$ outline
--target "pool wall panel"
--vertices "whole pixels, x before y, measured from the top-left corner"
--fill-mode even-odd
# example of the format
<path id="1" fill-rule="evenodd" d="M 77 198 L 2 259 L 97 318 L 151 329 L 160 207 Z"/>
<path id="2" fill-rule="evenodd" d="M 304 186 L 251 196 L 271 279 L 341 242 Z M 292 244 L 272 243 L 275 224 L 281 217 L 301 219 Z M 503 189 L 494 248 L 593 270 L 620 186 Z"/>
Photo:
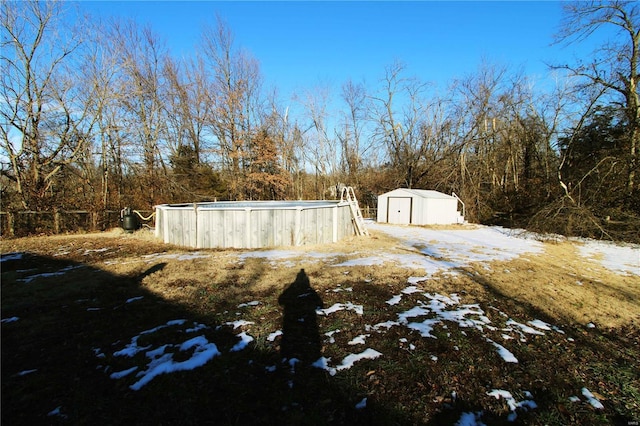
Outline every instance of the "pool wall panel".
<path id="1" fill-rule="evenodd" d="M 155 235 L 166 243 L 196 248 L 261 248 L 268 247 L 331 243 L 355 234 L 349 203 L 318 204 L 302 204 L 298 206 L 287 205 L 280 208 L 276 205 L 259 204 L 252 206 L 246 204 L 235 209 L 232 204 L 226 204 L 221 209 L 214 206 L 192 204 L 175 206 L 169 205 L 156 206 L 156 228 Z"/>

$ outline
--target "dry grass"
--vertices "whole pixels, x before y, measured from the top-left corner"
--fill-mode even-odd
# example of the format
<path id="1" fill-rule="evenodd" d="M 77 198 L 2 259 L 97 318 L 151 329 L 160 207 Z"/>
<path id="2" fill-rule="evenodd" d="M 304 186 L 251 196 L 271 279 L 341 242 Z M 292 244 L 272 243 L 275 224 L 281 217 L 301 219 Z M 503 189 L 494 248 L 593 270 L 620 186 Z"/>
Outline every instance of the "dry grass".
<path id="1" fill-rule="evenodd" d="M 396 265 L 339 267 L 327 264 L 380 252 L 407 253 L 398 241 L 385 235 L 346 239 L 337 244 L 281 248 L 292 253 L 284 260 L 249 257 L 239 260 L 246 250 L 190 250 L 161 244 L 148 232 L 124 233 L 117 229 L 106 233 L 0 240 L 0 253 L 30 252 L 33 260 L 2 265 L 2 317 L 17 316 L 25 319 L 3 327 L 2 421 L 11 424 L 56 423 L 44 414 L 59 404 L 67 409 L 65 422 L 81 424 L 103 419 L 105 424 L 207 423 L 230 424 L 271 424 L 275 420 L 290 424 L 454 424 L 462 412 L 484 410 L 488 424 L 503 424 L 509 409 L 501 401 L 487 403 L 486 392 L 492 388 L 532 390 L 540 408 L 531 414 L 519 413 L 522 424 L 600 424 L 634 421 L 640 417 L 640 383 L 637 375 L 640 277 L 614 274 L 593 261 L 582 258 L 570 242 L 545 242 L 543 252 L 489 265 L 476 264 L 455 274 L 441 273 L 419 284 L 424 291 L 443 294 L 460 293 L 464 303 L 479 303 L 496 324 L 501 324 L 500 311 L 519 321 L 538 318 L 561 327 L 567 335 L 550 335 L 518 346 L 519 365 L 506 367 L 500 358 L 487 353 L 483 336 L 454 328 L 435 330 L 440 339 L 413 337 L 400 343 L 397 330 L 369 336 L 368 343 L 386 355 L 375 363 L 359 365 L 332 378 L 317 371 L 303 373 L 310 385 L 293 396 L 284 384 L 291 379 L 264 376 L 264 367 L 278 358 L 278 342 L 271 343 L 265 338 L 281 326 L 282 317 L 278 297 L 303 268 L 326 306 L 347 301 L 366 306 L 363 317 L 341 311 L 320 321 L 320 332 L 339 330 L 336 344 L 324 346 L 324 355 L 338 360 L 355 350 L 346 342 L 372 324 L 390 319 L 417 301 L 406 295 L 406 305 L 394 307 L 385 302 L 407 286 L 407 278 L 424 272 L 401 268 Z M 95 346 L 105 347 L 176 316 L 216 325 L 241 318 L 254 322 L 250 334 L 256 338 L 254 349 L 236 359 L 223 358 L 191 373 L 164 376 L 136 394 L 96 370 Z M 603 412 L 566 401 L 584 386 L 598 393 L 607 408 Z M 26 287 L 19 279 L 35 271 L 56 271 L 69 264 L 82 266 L 52 281 L 40 280 Z M 27 365 L 40 365 L 43 375 L 15 375 Z M 145 302 L 124 309 L 121 300 L 145 294 Z M 372 401 L 365 413 L 352 408 L 365 395 Z M 261 303 L 253 309 L 238 308 L 240 304 L 256 300 Z M 85 306 L 102 306 L 101 316 L 86 311 Z M 584 327 L 589 321 L 598 326 L 593 332 Z M 279 406 L 298 407 L 282 413 Z M 454 390 L 459 400 L 450 398 Z"/>
<path id="2" fill-rule="evenodd" d="M 536 255 L 527 255 L 509 262 L 494 262 L 490 271 L 480 267 L 474 267 L 474 273 L 480 280 L 499 292 L 514 300 L 529 304 L 544 312 L 551 317 L 570 324 L 575 323 L 585 325 L 590 322 L 606 328 L 614 328 L 632 325 L 636 327 L 640 325 L 640 276 L 620 275 L 610 271 L 597 262 L 580 256 L 575 244 L 569 242 L 551 243 L 547 242 L 544 246 L 544 252 Z"/>
<path id="3" fill-rule="evenodd" d="M 309 258 L 308 253 L 325 253 L 341 261 L 382 251 L 401 254 L 405 251 L 396 240 L 385 234 L 374 234 L 368 238 L 351 237 L 334 244 L 281 248 L 291 253 L 286 262 L 271 264 L 259 258 L 250 258 L 239 268 L 238 256 L 244 250 L 199 250 L 205 255 L 189 260 L 176 260 L 169 257 L 143 257 L 154 254 L 185 253 L 183 248 L 162 244 L 148 231 L 141 231 L 131 234 L 115 229 L 108 232 L 71 235 L 36 237 L 0 241 L 0 252 L 26 251 L 45 256 L 61 257 L 83 263 L 117 275 L 134 275 L 145 270 L 152 261 L 160 258 L 166 265 L 162 270 L 143 280 L 143 284 L 158 295 L 174 301 L 189 299 L 193 293 L 213 283 L 237 283 L 232 287 L 241 287 L 244 293 L 259 295 L 280 291 L 288 284 L 299 269 L 303 268 L 315 279 L 313 284 L 323 290 L 334 285 L 347 269 L 329 268 L 315 256 Z M 617 274 L 604 268 L 599 262 L 580 256 L 575 243 L 547 241 L 541 254 L 529 254 L 508 262 L 495 261 L 489 269 L 483 265 L 476 265 L 466 271 L 473 276 L 473 282 L 498 292 L 516 301 L 528 304 L 563 322 L 585 325 L 590 322 L 609 328 L 640 325 L 640 276 Z M 409 271 L 387 263 L 383 268 L 347 268 L 352 277 L 384 282 L 392 278 L 420 275 L 421 271 Z M 442 280 L 435 279 L 424 285 L 434 291 L 449 292 L 461 290 L 440 285 Z M 478 289 L 464 288 L 466 292 L 478 293 Z M 461 228 L 439 226 L 439 230 Z"/>

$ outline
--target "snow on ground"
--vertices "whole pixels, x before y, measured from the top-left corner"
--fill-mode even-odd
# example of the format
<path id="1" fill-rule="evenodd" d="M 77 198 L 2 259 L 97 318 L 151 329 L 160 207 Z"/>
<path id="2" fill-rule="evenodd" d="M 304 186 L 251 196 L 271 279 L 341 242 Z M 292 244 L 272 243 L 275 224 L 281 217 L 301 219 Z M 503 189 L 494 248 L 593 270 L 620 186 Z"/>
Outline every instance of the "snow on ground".
<path id="1" fill-rule="evenodd" d="M 381 253 L 365 258 L 356 259 L 340 264 L 346 266 L 359 264 L 364 265 L 382 264 L 386 261 L 394 261 L 402 266 L 426 269 L 427 275 L 449 268 L 467 266 L 471 263 L 514 259 L 526 253 L 542 253 L 543 245 L 534 234 L 497 227 L 487 227 L 479 226 L 472 229 L 441 230 L 418 227 L 392 225 L 367 222 L 368 229 L 387 234 L 400 240 L 401 247 L 416 253 L 398 254 Z M 585 258 L 598 262 L 604 267 L 618 274 L 640 275 L 640 244 L 619 244 L 603 241 L 583 239 L 569 239 L 578 246 L 580 254 Z"/>
<path id="2" fill-rule="evenodd" d="M 238 259 L 241 263 L 250 258 L 257 258 L 268 259 L 272 267 L 291 267 L 296 266 L 297 263 L 290 259 L 302 257 L 307 261 L 326 261 L 340 255 L 340 253 L 303 252 L 291 250 L 279 250 L 276 249 L 272 250 L 249 251 L 238 255 Z"/>
<path id="3" fill-rule="evenodd" d="M 162 259 L 174 259 L 180 261 L 191 260 L 193 259 L 206 258 L 210 257 L 210 254 L 206 252 L 194 251 L 196 252 L 182 253 L 156 253 L 142 256 L 142 258 L 148 261 L 156 261 Z"/>
<path id="4" fill-rule="evenodd" d="M 528 399 L 518 402 L 516 400 L 509 391 L 497 389 L 495 389 L 490 392 L 486 393 L 490 396 L 492 396 L 498 399 L 502 398 L 506 400 L 511 412 L 506 420 L 510 421 L 514 421 L 517 417 L 516 410 L 521 409 L 528 410 L 537 408 L 537 404 L 531 399 Z M 525 396 L 528 398 L 533 398 L 532 394 L 528 391 L 524 391 Z"/>
<path id="5" fill-rule="evenodd" d="M 617 273 L 631 275 L 640 275 L 640 248 L 632 245 L 622 245 L 610 243 L 591 240 L 583 240 L 583 244 L 579 246 L 579 251 L 583 257 L 592 259 L 600 262 L 606 268 Z"/>
<path id="6" fill-rule="evenodd" d="M 479 227 L 471 229 L 449 230 L 441 230 L 408 226 L 397 226 L 373 223 L 366 225 L 371 230 L 385 233 L 400 240 L 403 248 L 419 253 L 416 258 L 418 264 L 423 263 L 424 267 L 428 272 L 434 269 L 439 270 L 446 268 L 467 266 L 471 263 L 513 259 L 524 253 L 540 253 L 543 249 L 543 244 L 536 240 L 517 237 L 517 233 L 498 227 Z M 397 256 L 396 260 L 402 263 L 404 256 Z"/>
<path id="7" fill-rule="evenodd" d="M 604 409 L 604 407 L 602 403 L 586 388 L 582 388 L 581 392 L 582 392 L 583 396 L 585 396 L 590 404 L 596 409 Z"/>
<path id="8" fill-rule="evenodd" d="M 365 226 L 372 231 L 384 233 L 400 240 L 397 249 L 392 253 L 383 251 L 368 255 L 361 253 L 349 253 L 351 259 L 340 263 L 334 263 L 336 259 L 345 253 L 328 253 L 282 249 L 247 251 L 233 255 L 241 263 L 250 258 L 267 258 L 272 266 L 295 266 L 293 259 L 303 257 L 305 261 L 325 262 L 334 266 L 358 266 L 381 265 L 387 262 L 392 262 L 409 269 L 424 270 L 426 275 L 410 278 L 416 283 L 426 279 L 434 273 L 467 266 L 472 263 L 514 259 L 523 254 L 530 253 L 542 253 L 543 245 L 535 235 L 521 230 L 511 230 L 500 227 L 476 226 L 472 228 L 466 228 L 442 230 L 411 226 L 391 225 L 367 221 Z M 621 244 L 585 239 L 569 239 L 578 245 L 579 251 L 584 258 L 599 262 L 606 268 L 616 273 L 634 275 L 640 275 L 640 245 L 628 244 Z M 209 252 L 196 251 L 185 253 L 158 253 L 141 256 L 144 261 L 151 262 L 163 259 L 170 259 L 180 261 L 211 257 Z M 23 259 L 23 253 L 6 253 L 0 258 L 0 262 Z M 25 283 L 42 275 L 36 275 L 24 278 Z M 118 261 L 106 261 L 107 265 Z M 67 272 L 63 270 L 53 274 L 58 274 Z"/>
<path id="9" fill-rule="evenodd" d="M 129 387 L 136 391 L 159 375 L 198 367 L 203 365 L 215 356 L 222 355 L 215 344 L 208 341 L 203 335 L 188 337 L 208 327 L 202 324 L 186 325 L 187 320 L 178 319 L 144 331 L 133 337 L 120 349 L 114 351 L 111 357 L 125 357 L 132 358 L 143 352 L 149 360 L 147 368 L 141 371 L 135 365 L 109 374 L 113 379 L 122 379 L 137 371 L 136 376 L 138 380 Z M 398 314 L 396 318 L 385 322 L 365 326 L 365 332 L 385 333 L 392 327 L 404 327 L 408 334 L 416 330 L 422 337 L 437 338 L 432 334 L 433 328 L 446 322 L 455 323 L 462 328 L 474 329 L 484 334 L 498 331 L 478 304 L 461 304 L 458 294 L 443 295 L 417 291 L 415 286 L 409 286 L 398 297 L 405 297 L 416 294 L 425 298 L 418 300 L 418 305 Z M 314 365 L 319 368 L 325 369 L 333 375 L 342 370 L 350 368 L 357 362 L 366 359 L 375 359 L 384 355 L 372 348 L 368 348 L 361 352 L 349 354 L 338 365 L 331 365 L 331 359 L 322 357 Z M 140 336 L 153 334 L 168 327 L 180 327 L 186 338 L 184 342 L 164 344 L 157 347 L 148 346 L 139 346 Z M 242 330 L 237 335 L 238 341 L 229 352 L 237 352 L 245 349 L 254 339 L 250 334 L 250 328 L 253 322 L 240 319 L 221 325 L 236 330 Z M 501 336 L 507 336 L 511 333 L 517 335 L 520 341 L 526 341 L 522 334 L 544 335 L 544 332 L 508 319 L 506 325 L 499 329 Z M 333 304 L 330 308 L 316 310 L 318 315 L 327 316 L 339 311 L 347 311 L 359 316 L 364 315 L 364 307 L 350 302 Z M 485 336 L 486 341 L 495 348 L 497 354 L 507 363 L 518 362 L 515 356 L 505 347 Z M 177 351 L 192 351 L 191 358 L 180 362 L 174 362 L 173 353 Z M 371 334 L 363 333 L 353 337 L 349 343 L 353 345 L 366 345 L 366 338 Z M 554 328 L 539 320 L 534 320 L 529 323 L 550 331 Z M 267 340 L 273 341 L 283 334 L 280 329 L 269 334 Z M 259 303 L 246 303 L 243 307 L 255 307 Z M 327 343 L 335 343 L 331 335 L 327 334 Z"/>
<path id="10" fill-rule="evenodd" d="M 143 353 L 148 360 L 146 369 L 139 371 L 139 366 L 132 366 L 128 368 L 110 373 L 111 379 L 122 379 L 136 372 L 136 381 L 130 385 L 131 389 L 137 391 L 159 375 L 180 371 L 191 370 L 202 366 L 215 357 L 221 354 L 215 343 L 210 342 L 202 335 L 191 337 L 178 344 L 165 344 L 155 347 L 151 345 L 141 346 L 137 343 L 141 336 L 154 334 L 163 329 L 171 327 L 180 327 L 186 324 L 187 320 L 174 320 L 142 332 L 132 338 L 125 347 L 112 353 L 112 357 L 124 357 L 133 358 L 139 353 Z M 186 334 L 192 334 L 208 326 L 193 322 L 192 327 L 182 330 Z M 174 352 L 191 352 L 191 357 L 182 361 L 174 361 Z M 242 350 L 253 339 L 241 334 L 241 341 L 235 346 L 242 345 L 238 350 Z M 95 351 L 97 358 L 104 358 L 104 354 L 99 348 Z M 104 371 L 109 371 L 112 367 L 106 366 Z"/>
<path id="11" fill-rule="evenodd" d="M 16 280 L 20 282 L 29 283 L 38 278 L 44 278 L 60 276 L 66 274 L 67 272 L 85 267 L 84 265 L 70 265 L 65 267 L 58 271 L 52 272 L 34 274 L 27 277 L 20 279 Z"/>
<path id="12" fill-rule="evenodd" d="M 25 253 L 17 252 L 13 252 L 15 253 L 9 253 L 3 254 L 1 258 L 0 259 L 0 263 L 7 261 L 23 260 Z"/>
<path id="13" fill-rule="evenodd" d="M 482 334 L 488 350 L 494 351 L 506 364 L 519 362 L 511 350 L 531 338 L 540 338 L 548 333 L 565 334 L 560 328 L 533 318 L 525 324 L 516 321 L 491 306 L 484 308 L 477 304 L 462 304 L 458 294 L 441 295 L 426 292 L 419 287 L 419 283 L 438 271 L 445 271 L 466 266 L 472 263 L 512 259 L 526 253 L 541 253 L 544 245 L 535 239 L 523 237 L 524 233 L 509 231 L 499 227 L 480 227 L 456 230 L 439 230 L 416 227 L 387 225 L 370 222 L 366 225 L 370 230 L 387 234 L 400 240 L 395 252 L 381 252 L 335 264 L 335 259 L 344 253 L 322 253 L 287 250 L 247 251 L 237 255 L 240 262 L 253 257 L 266 258 L 275 266 L 303 256 L 305 260 L 322 261 L 335 266 L 378 265 L 390 262 L 415 270 L 419 275 L 408 277 L 406 288 L 386 302 L 390 305 L 416 304 L 383 322 L 366 325 L 362 333 L 350 337 L 349 345 L 362 347 L 371 333 L 384 333 L 393 327 L 401 327 L 407 334 L 431 339 L 443 333 L 433 333 L 436 327 L 446 330 L 446 323 L 452 323 L 463 329 L 468 329 Z M 208 328 L 206 324 L 189 323 L 185 320 L 174 320 L 137 334 L 124 344 L 113 344 L 109 358 L 100 347 L 94 350 L 97 358 L 118 360 L 124 367 L 114 371 L 115 366 L 105 365 L 100 366 L 113 380 L 129 380 L 131 390 L 139 390 L 159 375 L 199 368 L 217 356 L 229 356 L 246 349 L 255 338 L 251 334 L 252 322 L 240 319 L 220 326 L 230 328 L 239 340 L 227 353 L 222 353 L 215 342 L 210 342 L 200 331 Z M 640 247 L 636 245 L 617 245 L 593 241 L 581 241 L 580 252 L 585 258 L 600 261 L 603 266 L 617 273 L 638 275 L 640 270 Z M 373 361 L 385 355 L 373 348 L 369 347 L 361 351 L 351 353 L 335 364 L 330 358 L 321 357 L 313 365 L 334 375 L 366 360 Z M 525 391 L 525 399 L 518 402 L 509 391 L 497 389 L 488 393 L 486 397 L 503 398 L 511 410 L 508 420 L 516 420 L 516 410 L 531 410 L 537 407 L 532 395 Z M 168 327 L 177 328 L 184 337 L 182 341 L 153 346 L 139 346 L 140 336 L 153 334 Z M 367 307 L 346 301 L 317 311 L 317 315 L 328 316 L 338 311 L 345 311 L 349 314 L 362 316 Z M 212 256 L 204 251 L 181 254 L 158 254 L 143 256 L 146 261 L 169 258 L 181 261 Z M 462 413 L 458 425 L 481 425 L 482 412 Z M 26 285 L 37 278 L 61 275 L 74 268 L 65 268 L 57 272 L 35 274 L 22 279 Z M 601 409 L 602 405 L 588 389 L 584 388 L 580 392 L 594 408 Z M 12 253 L 1 256 L 0 262 L 21 259 L 22 253 Z M 486 308 L 497 311 L 501 324 L 491 322 Z M 275 330 L 268 335 L 267 340 L 273 342 L 282 336 L 282 330 Z M 326 344 L 335 344 L 334 334 L 341 330 L 323 334 Z M 241 304 L 239 308 L 251 309 L 263 303 L 257 300 Z M 348 296 L 354 290 L 337 288 L 335 292 Z M 3 324 L 19 321 L 17 317 L 1 319 Z M 132 359 L 142 357 L 146 360 L 143 367 Z M 364 409 L 367 403 L 365 398 L 357 404 L 357 408 Z M 268 366 L 265 371 L 274 372 L 278 367 Z M 438 363 L 438 358 L 433 354 L 431 360 Z M 180 354 L 178 362 L 174 358 L 174 354 Z M 293 366 L 297 360 L 289 360 L 289 364 Z M 140 299 L 132 297 L 127 303 Z M 349 253 L 353 257 L 362 253 Z"/>

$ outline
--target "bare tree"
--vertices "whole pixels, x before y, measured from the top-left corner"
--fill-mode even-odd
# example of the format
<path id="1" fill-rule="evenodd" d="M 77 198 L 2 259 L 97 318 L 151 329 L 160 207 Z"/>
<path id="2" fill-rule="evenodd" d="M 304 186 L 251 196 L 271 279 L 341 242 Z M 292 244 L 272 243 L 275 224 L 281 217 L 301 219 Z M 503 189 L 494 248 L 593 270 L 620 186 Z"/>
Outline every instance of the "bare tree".
<path id="1" fill-rule="evenodd" d="M 104 103 L 97 116 L 98 122 L 98 140 L 101 146 L 96 150 L 100 153 L 101 189 L 101 198 L 103 210 L 122 207 L 125 202 L 123 198 L 127 192 L 125 182 L 125 176 L 130 169 L 129 163 L 135 156 L 131 151 L 131 130 L 124 124 L 126 115 L 119 101 L 123 94 L 118 91 L 124 84 L 120 81 L 123 77 L 115 57 L 105 50 L 100 58 L 103 74 L 95 74 L 99 84 L 103 87 Z M 105 42 L 102 40 L 100 46 Z"/>
<path id="2" fill-rule="evenodd" d="M 567 70 L 573 75 L 585 79 L 584 88 L 592 87 L 602 96 L 608 94 L 613 96 L 613 102 L 621 106 L 625 113 L 628 127 L 627 168 L 627 193 L 629 200 L 633 200 L 638 192 L 638 185 L 636 176 L 638 169 L 638 143 L 640 139 L 640 96 L 638 90 L 638 84 L 640 77 L 639 62 L 640 56 L 640 7 L 637 2 L 615 0 L 610 2 L 598 1 L 565 3 L 565 18 L 557 37 L 557 42 L 578 43 L 590 37 L 595 33 L 613 30 L 618 40 L 611 40 L 600 46 L 589 62 L 581 62 L 576 65 L 561 65 L 555 67 Z"/>
<path id="3" fill-rule="evenodd" d="M 149 27 L 140 28 L 134 21 L 115 21 L 112 27 L 112 31 L 106 41 L 112 44 L 114 53 L 119 59 L 120 76 L 116 81 L 117 102 L 121 116 L 117 125 L 126 128 L 129 146 L 132 151 L 129 158 L 131 167 L 139 176 L 140 182 L 146 189 L 143 202 L 149 206 L 162 200 L 161 190 L 163 186 L 159 179 L 166 174 L 166 167 L 162 153 L 162 143 L 166 135 L 165 107 L 167 87 L 162 71 L 162 67 L 168 55 L 166 48 Z"/>
<path id="4" fill-rule="evenodd" d="M 258 61 L 247 52 L 235 48 L 233 33 L 224 21 L 218 18 L 216 27 L 206 27 L 203 34 L 203 54 L 212 70 L 213 78 L 210 101 L 214 106 L 210 119 L 211 129 L 217 140 L 219 156 L 223 166 L 227 171 L 230 182 L 230 191 L 229 198 L 236 199 L 243 195 L 242 186 L 246 176 L 248 156 L 247 151 L 254 130 L 258 128 L 261 80 Z"/>
<path id="5" fill-rule="evenodd" d="M 340 158 L 336 139 L 332 137 L 329 124 L 331 117 L 328 109 L 331 94 L 329 85 L 318 85 L 314 88 L 307 91 L 300 97 L 296 97 L 304 109 L 304 115 L 305 123 L 300 134 L 303 139 L 304 146 L 303 155 L 307 168 L 313 169 L 315 179 L 314 188 L 316 199 L 324 199 L 329 190 L 333 196 L 337 195 L 335 188 L 338 182 L 334 181 L 337 177 L 339 158 Z"/>
<path id="6" fill-rule="evenodd" d="M 456 82 L 454 88 L 453 111 L 450 122 L 457 123 L 456 145 L 459 149 L 458 163 L 459 171 L 456 191 L 468 201 L 469 212 L 481 220 L 489 219 L 498 212 L 509 215 L 522 214 L 531 210 L 551 196 L 550 188 L 557 185 L 551 170 L 556 156 L 553 147 L 563 100 L 554 98 L 546 100 L 541 96 L 536 96 L 528 79 L 518 73 L 510 73 L 507 68 L 483 64 L 475 75 Z"/>
<path id="7" fill-rule="evenodd" d="M 173 155 L 181 145 L 188 145 L 192 147 L 198 163 L 203 160 L 203 152 L 207 149 L 206 124 L 213 110 L 213 106 L 209 101 L 212 96 L 209 92 L 210 88 L 209 80 L 204 61 L 202 57 L 198 56 L 181 64 L 169 56 L 166 60 L 163 71 L 169 87 L 167 96 L 164 105 L 167 120 L 169 124 L 167 131 L 169 136 L 167 144 Z"/>
<path id="8" fill-rule="evenodd" d="M 375 123 L 374 138 L 386 147 L 392 166 L 399 171 L 399 182 L 410 189 L 415 183 L 416 173 L 420 163 L 423 147 L 421 133 L 422 121 L 426 107 L 424 96 L 426 84 L 417 79 L 404 76 L 405 66 L 398 61 L 385 68 L 385 74 L 379 94 L 371 96 L 372 104 L 371 118 Z"/>
<path id="9" fill-rule="evenodd" d="M 114 58 L 103 49 L 103 29 L 100 22 L 85 19 L 85 23 L 88 37 L 84 46 L 80 53 L 82 66 L 80 75 L 67 74 L 74 78 L 79 93 L 86 98 L 85 103 L 90 106 L 90 115 L 94 124 L 87 136 L 89 140 L 72 166 L 66 168 L 67 173 L 72 172 L 73 176 L 69 176 L 64 179 L 69 185 L 70 194 L 64 197 L 65 201 L 77 199 L 82 195 L 83 200 L 78 200 L 83 208 L 95 211 L 118 207 L 121 203 L 110 204 L 109 195 L 110 180 L 113 174 L 108 165 L 108 155 L 109 137 L 113 136 L 112 130 L 109 126 L 105 127 L 105 119 L 108 115 L 109 104 L 113 102 L 114 96 L 112 82 L 118 71 Z"/>
<path id="10" fill-rule="evenodd" d="M 300 179 L 303 168 L 302 160 L 304 152 L 301 137 L 296 137 L 300 133 L 290 119 L 290 105 L 283 106 L 277 97 L 277 91 L 273 90 L 268 98 L 268 106 L 265 111 L 265 115 L 262 120 L 264 128 L 268 132 L 276 147 L 276 151 L 279 158 L 279 163 L 284 173 L 291 177 L 286 192 L 286 197 L 292 199 L 302 199 L 302 189 L 300 183 Z"/>
<path id="11" fill-rule="evenodd" d="M 358 179 L 358 173 L 364 162 L 363 155 L 367 150 L 368 147 L 363 142 L 364 139 L 363 132 L 367 122 L 368 102 L 369 102 L 364 85 L 348 80 L 342 87 L 341 98 L 345 102 L 347 110 L 343 114 L 340 126 L 336 133 L 341 145 L 341 154 L 346 174 L 356 183 Z"/>
<path id="12" fill-rule="evenodd" d="M 0 143 L 10 163 L 9 170 L 3 170 L 3 174 L 15 182 L 16 190 L 23 208 L 34 209 L 45 208 L 51 195 L 56 178 L 64 167 L 72 163 L 85 149 L 95 118 L 91 115 L 96 86 L 79 86 L 81 65 L 73 61 L 83 42 L 82 32 L 74 32 L 63 25 L 63 2 L 24 2 L 6 2 L 2 8 L 2 98 L 0 112 L 2 119 Z"/>

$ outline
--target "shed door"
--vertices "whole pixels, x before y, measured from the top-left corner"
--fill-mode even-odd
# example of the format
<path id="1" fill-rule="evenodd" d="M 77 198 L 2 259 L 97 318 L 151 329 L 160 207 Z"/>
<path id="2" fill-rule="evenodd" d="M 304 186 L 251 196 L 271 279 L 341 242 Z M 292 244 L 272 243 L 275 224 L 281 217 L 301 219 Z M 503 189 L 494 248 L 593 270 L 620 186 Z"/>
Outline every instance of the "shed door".
<path id="1" fill-rule="evenodd" d="M 411 220 L 412 201 L 412 197 L 388 197 L 388 223 L 395 224 L 410 224 Z"/>

